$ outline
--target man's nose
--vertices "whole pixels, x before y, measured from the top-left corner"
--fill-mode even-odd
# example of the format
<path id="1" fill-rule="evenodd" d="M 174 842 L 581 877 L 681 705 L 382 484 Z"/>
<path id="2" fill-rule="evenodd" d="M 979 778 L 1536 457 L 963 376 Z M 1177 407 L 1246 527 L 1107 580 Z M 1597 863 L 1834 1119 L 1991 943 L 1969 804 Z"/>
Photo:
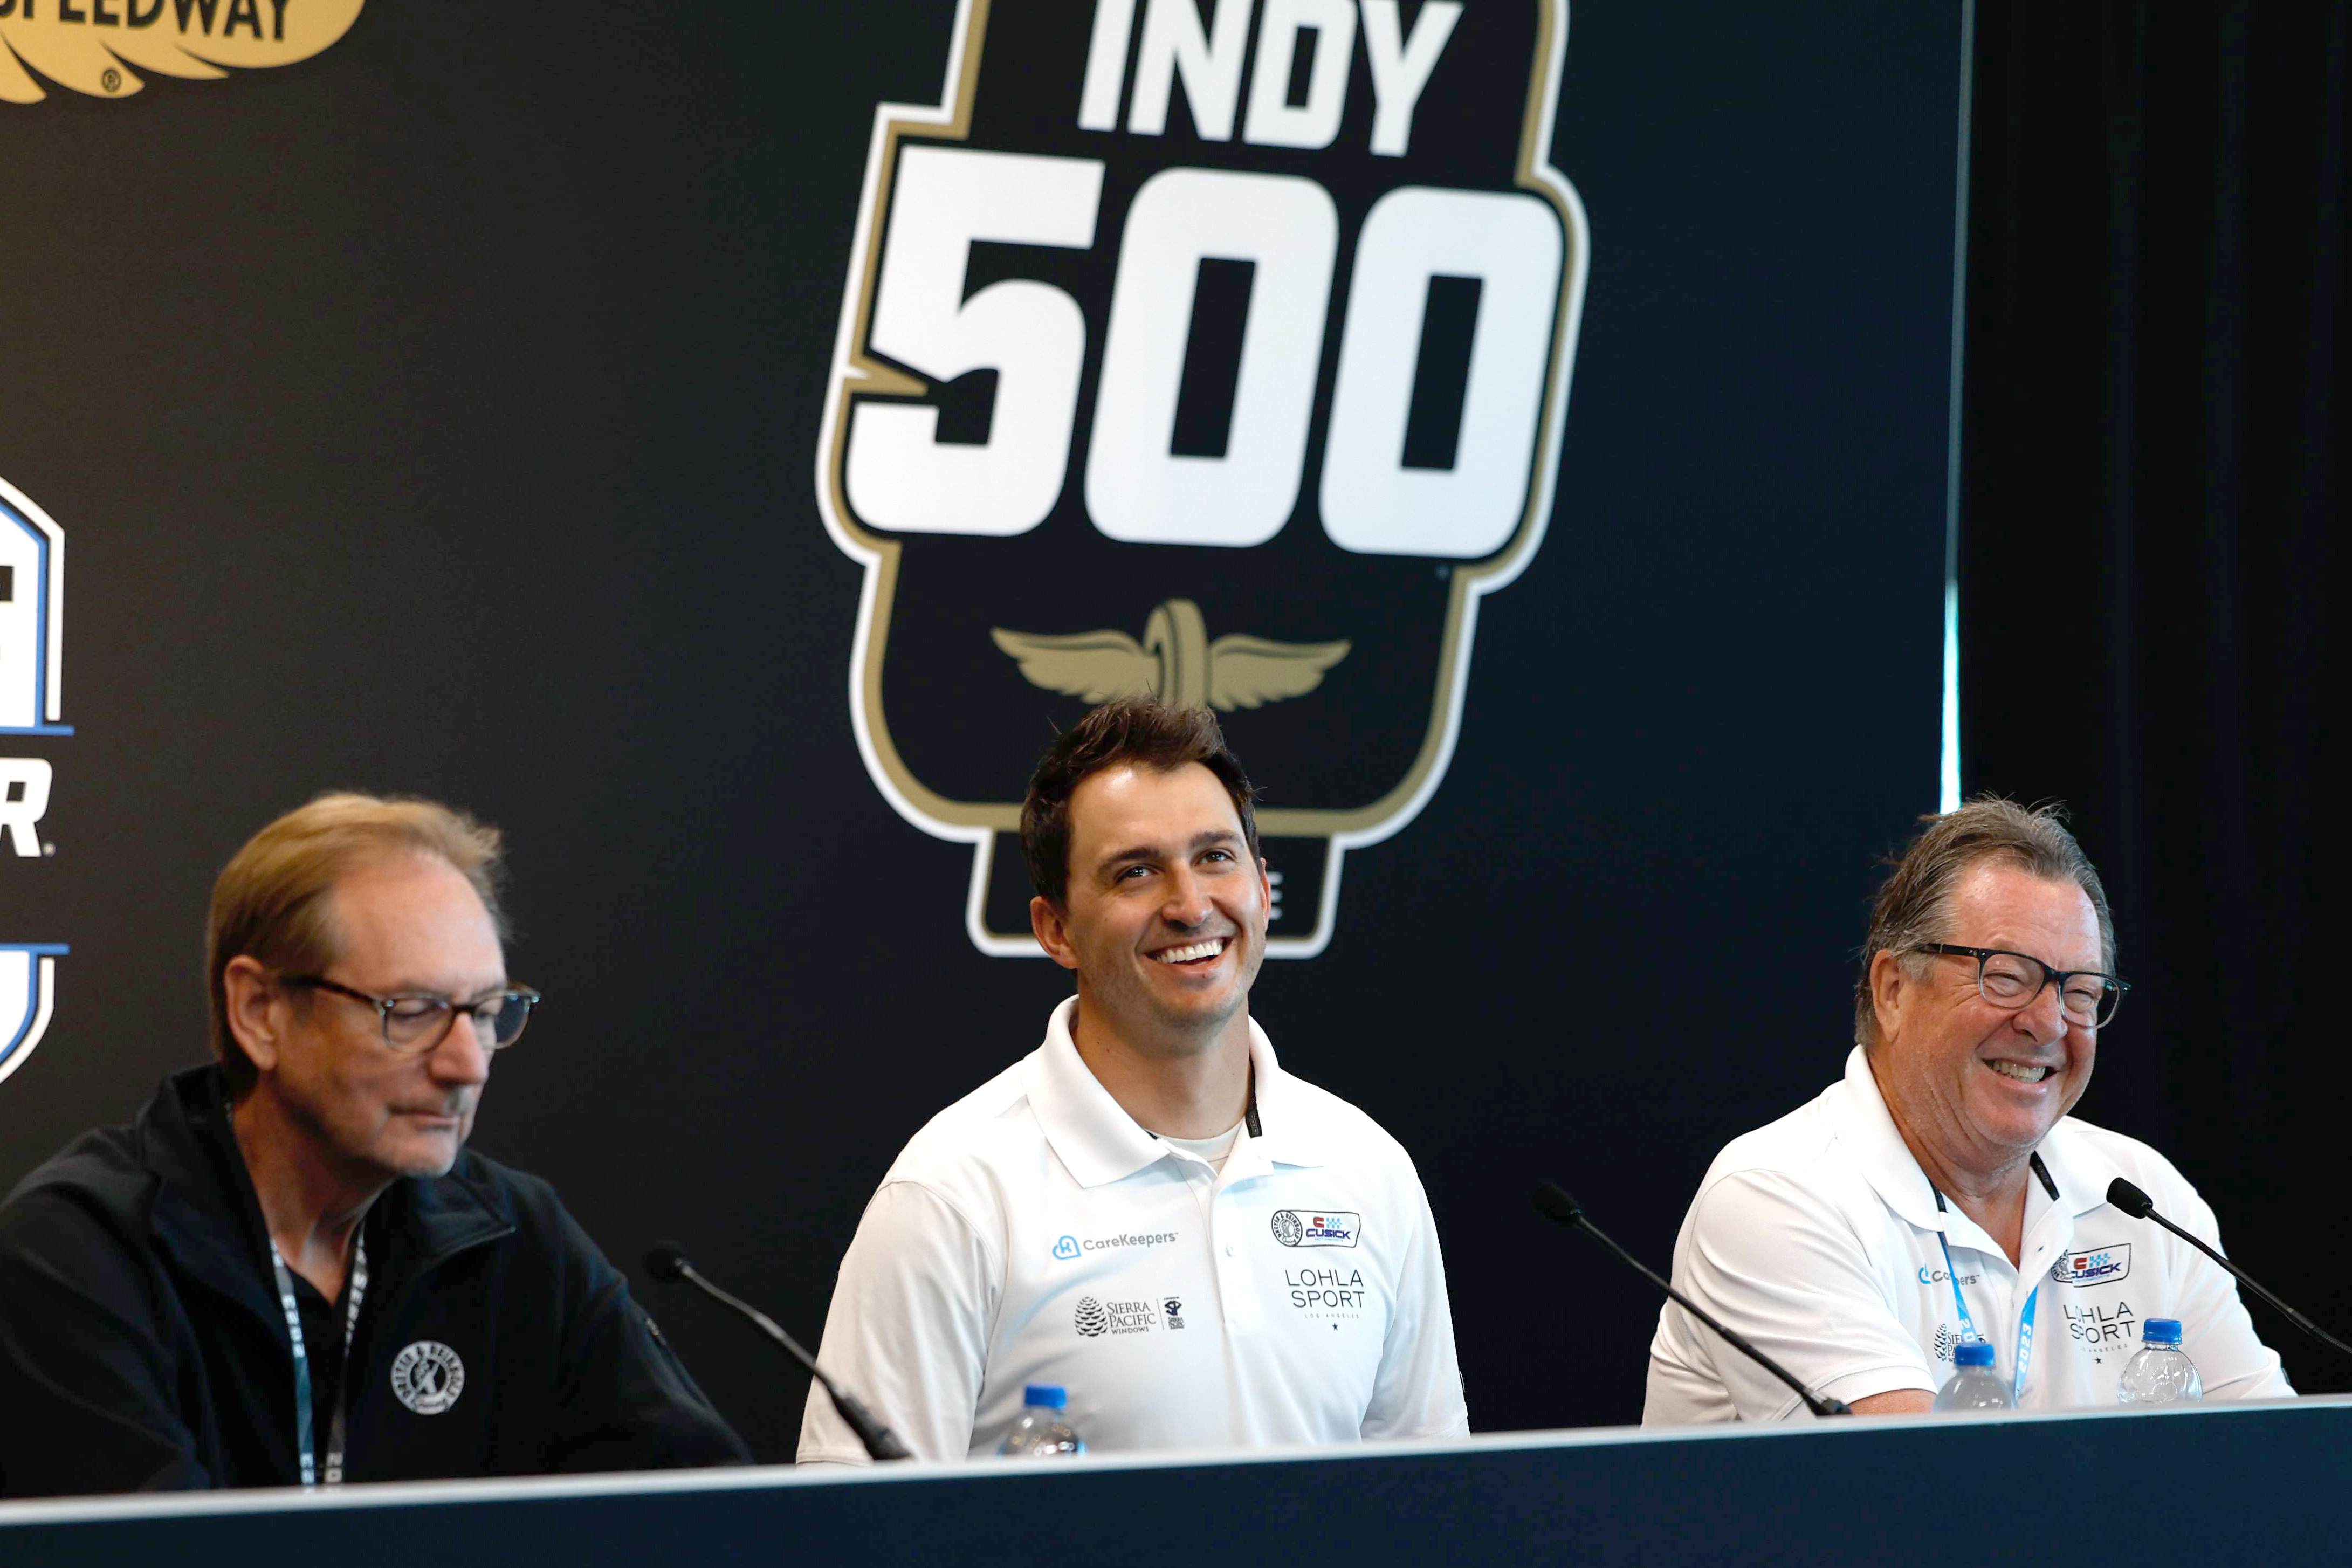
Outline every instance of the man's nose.
<path id="1" fill-rule="evenodd" d="M 476 1017 L 470 1014 L 453 1016 L 448 1030 L 428 1056 L 427 1068 L 436 1081 L 455 1086 L 478 1086 L 486 1081 L 489 1072 L 490 1050 L 483 1042 Z"/>
<path id="2" fill-rule="evenodd" d="M 2039 1042 L 2053 1041 L 2062 1038 L 2069 1023 L 2060 1009 L 2058 984 L 2053 980 L 2046 984 L 2018 1012 L 2020 1026 Z"/>
<path id="3" fill-rule="evenodd" d="M 1172 925 L 1188 928 L 1201 924 L 1209 918 L 1210 903 L 1205 888 L 1189 867 L 1180 866 L 1171 872 L 1168 882 L 1168 891 L 1161 913 L 1163 919 Z"/>

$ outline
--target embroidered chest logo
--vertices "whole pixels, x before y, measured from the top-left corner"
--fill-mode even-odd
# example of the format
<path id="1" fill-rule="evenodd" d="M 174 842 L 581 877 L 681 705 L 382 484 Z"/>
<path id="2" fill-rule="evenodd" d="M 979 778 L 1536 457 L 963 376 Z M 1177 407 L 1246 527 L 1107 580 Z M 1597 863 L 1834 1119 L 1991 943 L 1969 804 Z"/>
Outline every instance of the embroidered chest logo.
<path id="1" fill-rule="evenodd" d="M 2056 1282 L 2080 1287 L 2086 1287 L 2119 1283 L 2128 1277 L 2132 1249 L 2129 1243 L 2064 1254 L 2053 1264 L 2050 1276 Z"/>
<path id="2" fill-rule="evenodd" d="M 465 1385 L 465 1371 L 460 1358 L 451 1347 L 438 1342 L 420 1341 L 406 1346 L 394 1360 L 390 1373 L 393 1391 L 403 1405 L 415 1414 L 429 1415 L 444 1413 L 456 1404 Z"/>
<path id="3" fill-rule="evenodd" d="M 1315 1211 L 1285 1209 L 1276 1211 L 1271 1217 L 1271 1231 L 1277 1243 L 1287 1247 L 1356 1247 L 1360 1230 L 1360 1216 L 1358 1213 L 1331 1210 Z"/>

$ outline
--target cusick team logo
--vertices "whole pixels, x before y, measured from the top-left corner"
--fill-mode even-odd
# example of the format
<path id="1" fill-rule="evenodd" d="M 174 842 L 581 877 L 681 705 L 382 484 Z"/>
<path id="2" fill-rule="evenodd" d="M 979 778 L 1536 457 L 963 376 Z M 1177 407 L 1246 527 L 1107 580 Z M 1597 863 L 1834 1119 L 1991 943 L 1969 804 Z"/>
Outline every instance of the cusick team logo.
<path id="1" fill-rule="evenodd" d="M 1328 1210 L 1321 1212 L 1286 1209 L 1274 1211 L 1269 1226 L 1276 1242 L 1286 1247 L 1356 1247 L 1360 1229 L 1360 1215 L 1355 1213 Z"/>
<path id="2" fill-rule="evenodd" d="M 1479 599 L 1521 572 L 1546 531 L 1588 262 L 1587 224 L 1574 189 L 1547 160 L 1568 27 L 1563 0 L 1467 5 L 1447 0 L 961 0 L 939 106 L 877 106 L 817 453 L 816 496 L 831 537 L 866 569 L 848 672 L 856 743 L 877 788 L 911 824 L 975 847 L 965 924 L 983 952 L 1034 954 L 1013 840 L 1027 772 L 1058 726 L 1106 697 L 1143 692 L 1216 709 L 1270 801 L 1258 817 L 1278 887 L 1270 952 L 1308 957 L 1332 934 L 1344 851 L 1396 832 L 1435 791 L 1454 746 Z"/>
<path id="3" fill-rule="evenodd" d="M 2131 1259 L 2131 1244 L 2123 1244 L 2063 1255 L 2053 1267 L 2050 1276 L 2057 1282 L 2077 1286 L 2095 1286 L 2119 1282 L 2128 1277 Z"/>
<path id="4" fill-rule="evenodd" d="M 353 24 L 365 0 L 0 0 L 0 102 L 34 103 L 46 98 L 40 77 L 95 98 L 123 98 L 144 86 L 138 70 L 190 79 L 226 77 L 229 69 L 283 66 L 315 56 L 339 40 Z"/>

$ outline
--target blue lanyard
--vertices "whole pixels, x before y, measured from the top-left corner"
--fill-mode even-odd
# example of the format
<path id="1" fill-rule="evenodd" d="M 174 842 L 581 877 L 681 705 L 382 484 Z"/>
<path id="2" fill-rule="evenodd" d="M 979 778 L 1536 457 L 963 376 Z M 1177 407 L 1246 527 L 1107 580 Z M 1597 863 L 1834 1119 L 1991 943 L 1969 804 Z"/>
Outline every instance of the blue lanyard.
<path id="1" fill-rule="evenodd" d="M 2014 1360 L 2013 1398 L 2021 1405 L 2033 1351 L 2033 1336 L 2037 1312 L 2040 1280 L 2038 1276 L 2034 1290 L 2029 1297 L 2021 1321 L 2018 1344 Z M 1947 1277 L 1953 1292 L 1963 1340 L 1981 1341 L 1960 1290 L 1958 1272 L 1944 1232 L 1937 1232 L 1947 1260 Z M 1941 1211 L 1945 1206 L 1938 1192 L 1937 1205 Z"/>
<path id="2" fill-rule="evenodd" d="M 274 1272 L 289 1332 L 295 1380 L 296 1433 L 301 1485 L 308 1489 L 320 1483 L 314 1442 L 313 1389 L 305 1339 L 289 1271 L 273 1238 L 270 1247 Z M 363 1237 L 355 1240 L 353 1265 L 346 1288 L 343 1368 L 331 1416 L 323 1481 L 331 1487 L 342 1483 L 346 1438 L 348 1390 L 352 1374 L 350 1352 L 368 1279 Z"/>

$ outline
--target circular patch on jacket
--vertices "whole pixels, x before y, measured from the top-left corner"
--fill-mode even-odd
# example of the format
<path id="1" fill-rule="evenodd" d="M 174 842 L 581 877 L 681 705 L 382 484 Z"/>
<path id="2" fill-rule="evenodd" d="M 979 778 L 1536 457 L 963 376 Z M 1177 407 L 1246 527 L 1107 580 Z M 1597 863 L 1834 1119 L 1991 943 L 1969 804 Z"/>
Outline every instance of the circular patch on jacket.
<path id="1" fill-rule="evenodd" d="M 448 1346 L 438 1342 L 422 1341 L 411 1344 L 397 1354 L 391 1368 L 391 1383 L 394 1394 L 408 1410 L 425 1415 L 437 1415 L 450 1408 L 457 1401 L 466 1382 L 461 1358 Z"/>

